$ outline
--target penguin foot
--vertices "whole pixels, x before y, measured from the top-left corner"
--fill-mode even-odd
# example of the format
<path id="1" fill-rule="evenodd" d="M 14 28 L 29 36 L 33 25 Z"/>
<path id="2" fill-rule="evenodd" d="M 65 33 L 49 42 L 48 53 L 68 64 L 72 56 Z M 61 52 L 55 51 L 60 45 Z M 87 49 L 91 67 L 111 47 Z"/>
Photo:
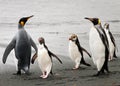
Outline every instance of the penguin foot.
<path id="1" fill-rule="evenodd" d="M 108 71 L 110 70 L 106 70 L 106 71 L 108 74 L 112 72 Z"/>
<path id="2" fill-rule="evenodd" d="M 44 79 L 48 77 L 46 74 L 45 76 L 41 77 Z"/>
<path id="3" fill-rule="evenodd" d="M 79 67 L 75 68 L 77 67 L 75 67 L 71 69 L 75 70 L 79 69 Z"/>
<path id="4" fill-rule="evenodd" d="M 92 66 L 91 65 L 85 62 L 81 62 L 81 64 L 88 66 Z"/>
<path id="5" fill-rule="evenodd" d="M 43 75 L 39 76 L 41 77 L 45 76 Z"/>
<path id="6" fill-rule="evenodd" d="M 17 75 L 21 75 L 21 71 L 19 71 L 18 70 Z"/>
<path id="7" fill-rule="evenodd" d="M 112 61 L 112 59 L 108 59 L 108 61 Z"/>
<path id="8" fill-rule="evenodd" d="M 13 75 L 21 75 L 21 71 L 17 71 L 17 73 L 13 73 Z"/>
<path id="9" fill-rule="evenodd" d="M 90 66 L 91 66 L 91 65 L 87 63 L 83 65 Z"/>
<path id="10" fill-rule="evenodd" d="M 30 75 L 32 74 L 29 72 L 24 73 L 29 76 Z"/>
<path id="11" fill-rule="evenodd" d="M 97 74 L 94 74 L 93 77 L 98 77 L 99 76 L 98 72 Z"/>
<path id="12" fill-rule="evenodd" d="M 40 77 L 44 79 L 47 78 L 47 75 L 41 75 Z"/>
<path id="13" fill-rule="evenodd" d="M 100 71 L 98 71 L 98 73 L 93 75 L 93 77 L 96 77 L 100 75 Z"/>

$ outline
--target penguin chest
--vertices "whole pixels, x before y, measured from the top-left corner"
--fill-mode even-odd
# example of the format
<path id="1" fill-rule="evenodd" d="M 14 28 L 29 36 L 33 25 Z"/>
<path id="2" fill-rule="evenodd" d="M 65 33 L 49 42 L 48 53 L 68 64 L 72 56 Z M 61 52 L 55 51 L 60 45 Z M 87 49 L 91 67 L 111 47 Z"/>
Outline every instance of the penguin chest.
<path id="1" fill-rule="evenodd" d="M 45 69 L 48 65 L 52 64 L 52 62 L 47 50 L 44 48 L 43 49 L 39 49 L 38 52 L 38 63 L 41 69 Z"/>
<path id="2" fill-rule="evenodd" d="M 106 32 L 109 44 L 110 54 L 113 56 L 114 51 L 115 47 L 111 39 L 108 31 L 106 29 Z"/>
<path id="3" fill-rule="evenodd" d="M 77 58 L 81 58 L 81 55 L 78 49 L 78 47 L 74 42 L 70 41 L 69 42 L 69 51 L 70 57 L 72 60 L 76 60 Z"/>
<path id="4" fill-rule="evenodd" d="M 104 44 L 103 44 L 98 32 L 97 31 L 94 27 L 92 28 L 91 29 L 89 35 L 89 42 L 90 48 L 92 55 L 92 57 L 95 64 L 96 62 L 96 61 L 103 58 L 104 60 L 105 58 L 105 48 Z"/>

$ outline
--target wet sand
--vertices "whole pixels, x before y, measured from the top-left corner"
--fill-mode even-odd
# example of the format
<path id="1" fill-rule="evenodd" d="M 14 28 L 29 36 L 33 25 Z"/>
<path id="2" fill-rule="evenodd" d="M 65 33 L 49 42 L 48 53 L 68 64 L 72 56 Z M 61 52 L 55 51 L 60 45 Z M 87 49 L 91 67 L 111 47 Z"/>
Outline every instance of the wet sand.
<path id="1" fill-rule="evenodd" d="M 72 70 L 72 68 L 74 65 L 74 64 L 69 58 L 60 56 L 63 62 L 63 64 L 62 65 L 58 63 L 58 61 L 54 59 L 53 70 L 54 75 L 48 75 L 50 76 L 46 79 L 43 79 L 39 77 L 41 74 L 41 72 L 37 64 L 37 60 L 34 65 L 31 65 L 31 75 L 25 75 L 24 72 L 21 76 L 13 75 L 16 71 L 14 66 L 7 65 L 3 65 L 4 67 L 4 71 L 0 72 L 0 86 L 120 86 L 120 68 L 120 59 L 117 59 L 110 62 L 109 63 L 110 74 L 107 74 L 96 77 L 93 77 L 93 75 L 97 72 L 95 67 L 92 62 L 92 60 L 87 60 L 88 64 L 89 63 L 93 65 L 90 67 L 87 67 L 83 65 L 81 65 L 80 69 L 76 70 Z"/>

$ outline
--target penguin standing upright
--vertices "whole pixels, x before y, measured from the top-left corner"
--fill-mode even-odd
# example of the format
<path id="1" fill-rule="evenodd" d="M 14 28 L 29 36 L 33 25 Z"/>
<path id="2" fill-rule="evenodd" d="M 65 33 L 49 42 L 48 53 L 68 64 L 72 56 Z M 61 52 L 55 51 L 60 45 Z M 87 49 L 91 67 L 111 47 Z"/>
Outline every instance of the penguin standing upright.
<path id="1" fill-rule="evenodd" d="M 77 36 L 76 34 L 72 34 L 69 39 L 69 51 L 70 57 L 75 63 L 75 67 L 72 69 L 78 69 L 81 63 L 82 64 L 83 64 L 87 66 L 90 66 L 90 64 L 86 63 L 83 56 L 83 51 L 86 52 L 91 58 L 91 55 L 86 51 L 88 50 L 86 50 L 81 46 Z"/>
<path id="2" fill-rule="evenodd" d="M 113 59 L 113 57 L 117 58 L 116 53 L 116 47 L 115 40 L 109 28 L 109 24 L 107 23 L 104 24 L 104 29 L 106 33 L 108 39 L 109 45 L 109 46 L 110 51 L 109 49 L 110 53 L 109 61 Z"/>
<path id="3" fill-rule="evenodd" d="M 18 62 L 17 67 L 18 65 L 18 70 L 16 74 L 19 75 L 21 75 L 21 70 L 22 70 L 27 74 L 29 74 L 30 65 L 31 53 L 31 45 L 35 50 L 37 54 L 37 49 L 36 45 L 30 36 L 26 31 L 24 28 L 24 26 L 28 19 L 29 19 L 34 16 L 30 16 L 28 17 L 24 17 L 19 20 L 18 27 L 18 31 L 17 33 L 9 44 L 5 50 L 5 52 L 4 52 L 2 60 L 5 65 L 6 61 L 6 60 L 8 56 L 12 49 L 14 49 L 16 58 L 17 58 Z"/>
<path id="4" fill-rule="evenodd" d="M 100 19 L 96 18 L 84 18 L 89 20 L 93 23 L 93 27 L 90 29 L 89 37 L 89 41 L 90 49 L 91 51 L 94 64 L 97 66 L 98 73 L 95 75 L 97 76 L 102 73 L 104 73 L 104 69 L 105 70 L 109 73 L 108 67 L 108 63 L 109 51 L 109 46 L 107 37 L 105 32 L 101 25 Z"/>
<path id="5" fill-rule="evenodd" d="M 47 78 L 50 72 L 52 75 L 52 62 L 53 64 L 52 60 L 52 56 L 55 57 L 62 65 L 62 61 L 54 54 L 49 50 L 45 44 L 45 41 L 43 37 L 40 37 L 38 40 L 40 44 L 38 50 L 38 55 L 34 55 L 32 59 L 32 62 L 33 64 L 37 56 L 38 56 L 37 60 L 38 58 L 38 63 L 40 68 L 43 74 L 39 77 L 46 78 Z"/>

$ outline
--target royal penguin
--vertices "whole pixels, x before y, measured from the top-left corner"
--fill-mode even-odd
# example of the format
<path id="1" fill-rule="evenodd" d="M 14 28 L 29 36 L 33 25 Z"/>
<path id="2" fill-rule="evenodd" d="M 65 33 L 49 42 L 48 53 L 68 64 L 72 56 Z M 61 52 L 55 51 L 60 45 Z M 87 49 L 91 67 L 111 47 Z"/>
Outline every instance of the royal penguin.
<path id="1" fill-rule="evenodd" d="M 75 67 L 72 69 L 78 69 L 81 63 L 82 64 L 83 64 L 87 66 L 91 66 L 91 65 L 85 62 L 83 54 L 83 51 L 87 53 L 89 56 L 90 58 L 91 56 L 86 49 L 85 49 L 81 46 L 77 35 L 76 34 L 72 34 L 69 38 L 69 51 L 70 57 L 75 63 Z"/>
<path id="2" fill-rule="evenodd" d="M 52 72 L 52 68 L 53 62 L 52 57 L 55 57 L 62 65 L 62 61 L 53 53 L 49 50 L 45 43 L 45 41 L 43 37 L 40 37 L 38 40 L 39 42 L 38 55 L 34 55 L 32 59 L 32 63 L 34 63 L 34 62 L 37 57 L 38 63 L 38 64 L 42 72 L 42 75 L 39 77 L 46 78 L 47 78 L 49 74 L 49 73 L 54 74 Z"/>
<path id="3" fill-rule="evenodd" d="M 4 52 L 2 60 L 5 65 L 8 56 L 10 52 L 14 49 L 15 53 L 15 56 L 18 62 L 17 63 L 17 68 L 18 66 L 17 70 L 18 69 L 16 74 L 19 75 L 21 75 L 21 70 L 23 70 L 26 74 L 30 74 L 29 71 L 30 67 L 31 53 L 31 45 L 35 50 L 37 54 L 38 50 L 37 47 L 35 43 L 31 37 L 26 31 L 24 28 L 25 25 L 28 20 L 32 17 L 34 16 L 32 15 L 33 16 L 25 17 L 21 18 L 18 23 L 18 31 L 17 33 L 12 40 L 8 45 Z"/>
<path id="4" fill-rule="evenodd" d="M 117 58 L 116 53 L 116 45 L 115 40 L 112 33 L 111 32 L 109 28 L 109 24 L 107 23 L 104 24 L 104 29 L 106 33 L 108 39 L 109 45 L 109 50 L 110 48 L 109 52 L 110 51 L 109 61 L 113 59 L 113 57 Z"/>
<path id="5" fill-rule="evenodd" d="M 89 37 L 89 42 L 90 48 L 92 55 L 92 57 L 93 61 L 97 68 L 97 72 L 98 70 L 97 74 L 94 75 L 97 76 L 104 73 L 104 70 L 108 71 L 106 72 L 109 73 L 108 65 L 109 51 L 109 45 L 107 37 L 105 32 L 103 28 L 102 27 L 101 22 L 99 18 L 89 18 L 85 17 L 85 19 L 90 20 L 93 24 L 92 28 L 90 28 Z"/>

